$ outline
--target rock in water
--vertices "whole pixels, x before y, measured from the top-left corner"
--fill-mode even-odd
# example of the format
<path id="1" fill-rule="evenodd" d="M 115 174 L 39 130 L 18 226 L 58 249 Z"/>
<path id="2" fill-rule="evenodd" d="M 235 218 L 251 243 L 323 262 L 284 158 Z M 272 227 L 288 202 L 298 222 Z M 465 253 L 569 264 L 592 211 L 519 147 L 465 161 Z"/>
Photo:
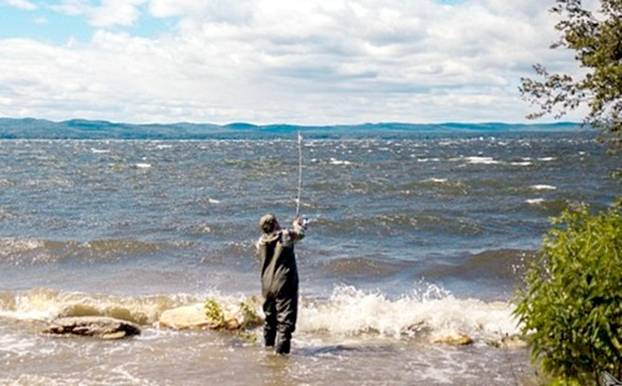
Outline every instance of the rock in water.
<path id="1" fill-rule="evenodd" d="M 440 334 L 435 336 L 431 338 L 431 343 L 436 344 L 445 344 L 459 346 L 465 345 L 469 345 L 473 343 L 473 339 L 465 334 L 459 333 L 450 333 L 446 334 Z"/>
<path id="2" fill-rule="evenodd" d="M 176 329 L 201 329 L 228 330 L 232 331 L 253 328 L 259 326 L 264 321 L 255 313 L 255 299 L 251 298 L 238 304 L 231 304 L 227 306 L 223 306 L 214 300 L 204 303 L 198 303 L 167 310 L 162 313 L 159 320 L 160 327 Z M 209 304 L 211 308 L 211 313 L 206 308 L 206 304 Z"/>
<path id="3" fill-rule="evenodd" d="M 207 316 L 202 304 L 199 303 L 167 310 L 162 313 L 159 320 L 160 327 L 166 327 L 176 329 L 195 329 L 212 328 L 212 321 Z"/>
<path id="4" fill-rule="evenodd" d="M 109 317 L 91 316 L 86 316 L 82 317 L 68 317 L 55 319 L 48 328 L 43 331 L 44 333 L 62 335 L 67 334 L 97 337 L 103 339 L 120 339 L 131 336 L 140 334 L 140 328 L 133 323 L 122 320 Z"/>
<path id="5" fill-rule="evenodd" d="M 528 343 L 525 338 L 518 335 L 507 335 L 499 340 L 493 341 L 488 342 L 489 345 L 497 348 L 512 349 L 520 349 L 528 347 Z"/>

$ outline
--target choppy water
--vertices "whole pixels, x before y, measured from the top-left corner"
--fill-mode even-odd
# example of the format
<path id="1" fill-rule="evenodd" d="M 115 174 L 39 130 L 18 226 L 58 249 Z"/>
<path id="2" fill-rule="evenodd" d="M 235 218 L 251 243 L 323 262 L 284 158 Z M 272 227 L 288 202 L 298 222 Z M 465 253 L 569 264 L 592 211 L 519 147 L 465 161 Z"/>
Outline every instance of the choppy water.
<path id="1" fill-rule="evenodd" d="M 303 305 L 291 359 L 269 356 L 260 346 L 218 333 L 171 332 L 153 326 L 162 311 L 215 296 L 227 303 L 259 292 L 258 267 L 252 246 L 258 235 L 256 220 L 266 212 L 273 212 L 284 221 L 294 214 L 297 176 L 297 150 L 295 140 L 275 139 L 182 141 L 0 140 L 0 384 L 252 384 L 518 384 L 531 373 L 526 350 L 500 350 L 486 343 L 517 331 L 510 300 L 517 276 L 540 243 L 550 217 L 577 200 L 604 208 L 621 190 L 607 175 L 620 159 L 608 156 L 589 131 L 556 133 L 520 133 L 415 135 L 398 138 L 314 139 L 305 140 L 303 211 L 311 220 L 309 236 L 297 249 Z M 58 315 L 107 314 L 143 324 L 143 336 L 123 342 L 99 342 L 82 339 L 53 339 L 37 334 L 46 321 Z M 429 344 L 430 337 L 450 331 L 466 333 L 476 339 L 473 347 L 455 348 Z"/>

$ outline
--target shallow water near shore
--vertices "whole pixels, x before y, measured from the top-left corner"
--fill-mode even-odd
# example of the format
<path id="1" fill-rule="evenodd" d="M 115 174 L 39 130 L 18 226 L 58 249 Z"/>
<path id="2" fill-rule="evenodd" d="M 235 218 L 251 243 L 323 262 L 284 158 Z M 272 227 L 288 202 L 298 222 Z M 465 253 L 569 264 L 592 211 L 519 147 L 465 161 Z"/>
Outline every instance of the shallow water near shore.
<path id="1" fill-rule="evenodd" d="M 510 296 L 526 263 L 531 259 L 549 225 L 548 218 L 581 200 L 603 209 L 619 194 L 619 186 L 607 176 L 619 159 L 607 156 L 590 131 L 420 135 L 397 138 L 306 139 L 302 211 L 311 220 L 308 237 L 296 248 L 301 284 L 301 309 L 291 357 L 284 358 L 270 354 L 258 343 L 231 333 L 174 331 L 157 327 L 158 318 L 165 310 L 214 298 L 226 305 L 260 293 L 253 244 L 258 235 L 256 222 L 264 212 L 273 212 L 286 223 L 295 211 L 298 154 L 295 140 L 280 139 L 173 141 L 0 140 L 0 298 L 0 384 L 38 385 L 109 384 L 197 385 L 206 384 L 274 385 L 297 384 L 431 384 L 503 385 L 524 383 L 533 373 L 526 350 L 496 348 L 490 343 L 518 332 Z M 144 329 L 141 336 L 116 343 L 82 338 L 55 338 L 39 334 L 47 322 L 58 316 L 107 315 L 134 321 Z M 463 333 L 475 340 L 471 346 L 457 347 L 430 343 L 437 335 Z M 260 329 L 249 331 L 259 339 Z"/>
<path id="2" fill-rule="evenodd" d="M 141 337 L 123 342 L 103 342 L 74 338 L 54 338 L 25 335 L 23 339 L 33 340 L 36 347 L 18 358 L 3 359 L 7 370 L 0 381 L 14 380 L 18 384 L 127 384 L 202 385 L 206 384 L 269 385 L 309 384 L 316 385 L 351 384 L 483 384 L 509 384 L 513 378 L 517 382 L 528 373 L 525 352 L 515 350 L 494 352 L 484 347 L 455 348 L 434 346 L 423 342 L 398 342 L 373 338 L 363 342 L 344 338 L 338 343 L 329 339 L 315 338 L 311 339 L 303 334 L 294 341 L 296 348 L 289 357 L 280 357 L 254 345 L 249 345 L 229 336 L 211 332 L 172 332 L 148 329 Z"/>

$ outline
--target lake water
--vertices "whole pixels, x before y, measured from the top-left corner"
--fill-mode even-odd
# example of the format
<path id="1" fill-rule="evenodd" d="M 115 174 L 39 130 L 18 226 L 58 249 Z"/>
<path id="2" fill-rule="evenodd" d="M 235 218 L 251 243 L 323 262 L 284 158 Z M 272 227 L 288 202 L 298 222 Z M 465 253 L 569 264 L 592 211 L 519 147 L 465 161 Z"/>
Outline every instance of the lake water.
<path id="1" fill-rule="evenodd" d="M 392 139 L 370 134 L 352 138 L 307 138 L 304 142 L 304 179 L 301 210 L 310 220 L 308 237 L 296 247 L 301 284 L 301 309 L 291 357 L 273 356 L 259 345 L 229 334 L 208 331 L 182 332 L 158 328 L 156 322 L 164 310 L 213 298 L 227 304 L 261 292 L 253 244 L 259 235 L 257 221 L 262 214 L 273 211 L 286 224 L 294 216 L 299 154 L 295 138 L 180 140 L 0 140 L 0 384 L 139 384 L 170 385 L 237 384 L 241 385 L 426 384 L 518 385 L 533 374 L 526 349 L 497 349 L 489 343 L 519 331 L 512 313 L 512 292 L 525 264 L 539 246 L 552 216 L 579 201 L 604 209 L 620 191 L 620 186 L 607 175 L 620 160 L 607 155 L 591 131 L 558 132 L 499 132 L 426 135 L 413 133 Z M 56 315 L 86 314 L 113 315 L 142 324 L 142 336 L 116 343 L 81 338 L 54 338 L 38 333 Z M 435 336 L 460 332 L 475 339 L 471 346 L 455 347 L 429 343 Z"/>

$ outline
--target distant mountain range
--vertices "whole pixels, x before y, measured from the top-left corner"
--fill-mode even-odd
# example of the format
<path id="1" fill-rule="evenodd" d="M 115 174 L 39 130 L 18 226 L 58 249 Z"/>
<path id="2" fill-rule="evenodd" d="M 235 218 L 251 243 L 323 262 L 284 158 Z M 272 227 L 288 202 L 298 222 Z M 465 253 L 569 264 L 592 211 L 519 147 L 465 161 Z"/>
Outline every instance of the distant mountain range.
<path id="1" fill-rule="evenodd" d="M 20 119 L 0 118 L 0 139 L 174 139 L 261 138 L 290 137 L 298 131 L 309 137 L 320 138 L 339 138 L 376 136 L 381 137 L 399 137 L 417 134 L 427 135 L 455 133 L 470 133 L 519 132 L 551 132 L 587 130 L 575 122 L 561 122 L 550 124 L 469 123 L 412 124 L 406 123 L 369 123 L 350 125 L 305 126 L 285 124 L 256 125 L 242 122 L 223 125 L 196 123 L 142 124 L 116 123 L 106 121 L 75 119 L 58 122 L 40 119 L 26 118 Z"/>

